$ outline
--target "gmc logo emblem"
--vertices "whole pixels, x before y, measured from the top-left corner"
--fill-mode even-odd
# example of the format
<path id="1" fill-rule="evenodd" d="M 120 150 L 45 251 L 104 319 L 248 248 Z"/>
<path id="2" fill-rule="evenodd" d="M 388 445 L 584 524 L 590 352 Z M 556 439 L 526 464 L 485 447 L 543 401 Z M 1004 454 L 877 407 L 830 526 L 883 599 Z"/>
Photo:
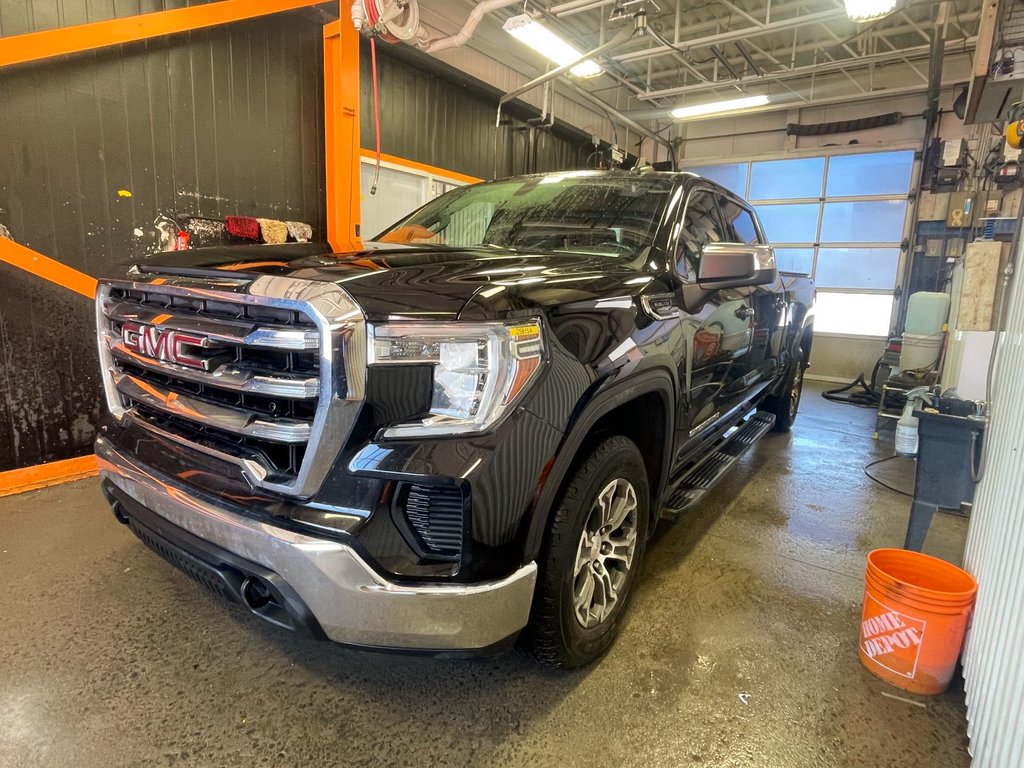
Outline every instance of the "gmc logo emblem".
<path id="1" fill-rule="evenodd" d="M 189 352 L 188 347 L 204 347 L 208 342 L 206 337 L 181 331 L 169 330 L 162 330 L 156 327 L 133 322 L 124 322 L 121 329 L 122 342 L 126 348 L 146 357 L 198 369 L 205 370 L 205 360 Z"/>

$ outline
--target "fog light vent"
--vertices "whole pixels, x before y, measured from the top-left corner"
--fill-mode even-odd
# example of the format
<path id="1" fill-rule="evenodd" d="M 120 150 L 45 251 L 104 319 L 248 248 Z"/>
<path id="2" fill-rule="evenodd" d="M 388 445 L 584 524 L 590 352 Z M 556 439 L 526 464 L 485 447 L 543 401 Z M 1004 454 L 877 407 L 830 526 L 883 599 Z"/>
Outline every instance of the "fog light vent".
<path id="1" fill-rule="evenodd" d="M 461 555 L 464 536 L 464 501 L 461 489 L 449 487 L 410 485 L 405 500 L 405 516 L 426 554 L 445 559 L 458 559 Z"/>

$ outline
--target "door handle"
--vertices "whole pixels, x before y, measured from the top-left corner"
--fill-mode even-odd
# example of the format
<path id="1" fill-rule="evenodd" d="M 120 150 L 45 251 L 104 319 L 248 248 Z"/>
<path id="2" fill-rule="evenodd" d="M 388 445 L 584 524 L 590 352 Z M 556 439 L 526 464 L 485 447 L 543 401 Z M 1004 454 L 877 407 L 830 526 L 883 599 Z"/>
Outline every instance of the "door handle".
<path id="1" fill-rule="evenodd" d="M 752 318 L 755 314 L 755 310 L 747 306 L 743 306 L 735 310 L 735 316 L 740 319 L 748 319 Z"/>

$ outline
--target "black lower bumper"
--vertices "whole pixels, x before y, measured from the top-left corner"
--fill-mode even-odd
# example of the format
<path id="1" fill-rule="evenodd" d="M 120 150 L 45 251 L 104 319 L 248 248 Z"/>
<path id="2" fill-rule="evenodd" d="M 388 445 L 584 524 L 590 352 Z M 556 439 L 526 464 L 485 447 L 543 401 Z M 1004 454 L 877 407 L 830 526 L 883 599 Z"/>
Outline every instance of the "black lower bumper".
<path id="1" fill-rule="evenodd" d="M 316 619 L 301 599 L 279 574 L 218 547 L 172 524 L 127 495 L 111 483 L 104 482 L 103 490 L 117 519 L 128 526 L 143 543 L 170 563 L 201 584 L 230 601 L 243 605 L 260 618 L 274 625 L 322 640 L 328 639 Z"/>

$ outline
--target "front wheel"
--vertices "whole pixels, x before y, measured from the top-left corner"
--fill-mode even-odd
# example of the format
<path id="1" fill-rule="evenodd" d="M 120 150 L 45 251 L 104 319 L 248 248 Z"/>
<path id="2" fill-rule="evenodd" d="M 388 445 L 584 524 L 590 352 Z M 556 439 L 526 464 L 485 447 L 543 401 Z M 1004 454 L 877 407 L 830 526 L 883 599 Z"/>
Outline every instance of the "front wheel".
<path id="1" fill-rule="evenodd" d="M 565 668 L 579 668 L 599 658 L 614 641 L 637 579 L 646 544 L 650 507 L 648 478 L 642 457 L 634 442 L 620 435 L 603 439 L 575 470 L 555 511 L 540 560 L 540 570 L 531 625 L 533 652 L 541 662 Z"/>

